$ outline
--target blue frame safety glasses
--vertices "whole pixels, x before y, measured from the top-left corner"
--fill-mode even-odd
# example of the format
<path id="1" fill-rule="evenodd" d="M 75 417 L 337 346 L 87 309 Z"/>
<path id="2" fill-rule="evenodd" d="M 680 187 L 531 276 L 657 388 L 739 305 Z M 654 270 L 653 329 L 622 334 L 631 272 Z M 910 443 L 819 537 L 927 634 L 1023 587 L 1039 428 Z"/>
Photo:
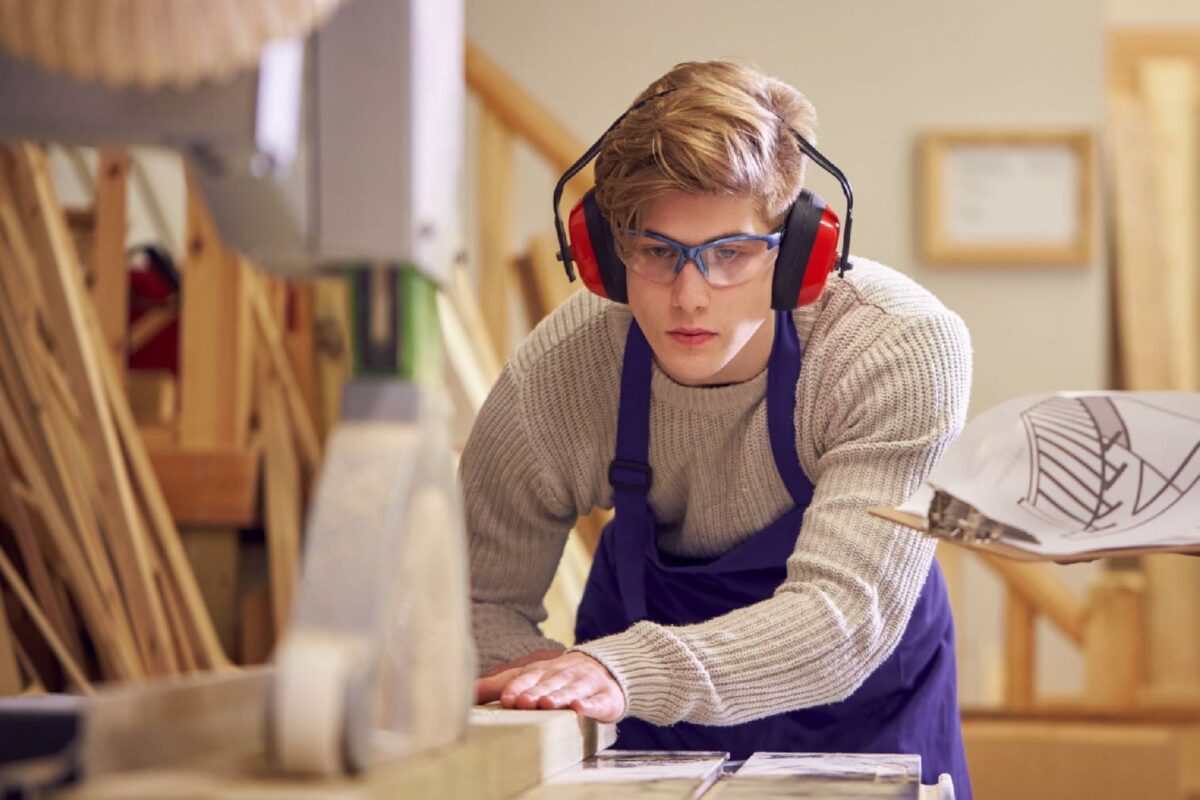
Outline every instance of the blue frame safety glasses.
<path id="1" fill-rule="evenodd" d="M 782 233 L 762 234 L 742 234 L 718 238 L 690 247 L 658 232 L 630 230 L 626 232 L 635 238 L 626 265 L 641 277 L 654 283 L 671 284 L 689 260 L 695 263 L 700 273 L 710 285 L 721 287 L 736 285 L 755 278 L 768 262 L 767 253 L 777 248 L 782 238 Z"/>

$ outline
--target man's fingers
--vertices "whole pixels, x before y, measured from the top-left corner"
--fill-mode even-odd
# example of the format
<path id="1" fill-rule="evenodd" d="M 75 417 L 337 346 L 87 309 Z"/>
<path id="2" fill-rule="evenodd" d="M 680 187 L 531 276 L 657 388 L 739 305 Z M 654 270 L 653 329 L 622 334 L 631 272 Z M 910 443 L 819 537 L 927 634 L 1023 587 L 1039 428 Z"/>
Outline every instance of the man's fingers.
<path id="1" fill-rule="evenodd" d="M 500 698 L 501 704 L 507 707 L 524 707 L 516 703 L 517 698 L 524 692 L 539 682 L 546 671 L 544 666 L 539 664 L 529 666 L 522 669 L 519 674 L 512 678 L 504 688 Z"/>
<path id="2" fill-rule="evenodd" d="M 492 675 L 477 679 L 475 684 L 477 704 L 485 704 L 500 699 L 502 691 L 508 683 L 520 673 L 520 668 L 511 668 L 502 672 Z"/>

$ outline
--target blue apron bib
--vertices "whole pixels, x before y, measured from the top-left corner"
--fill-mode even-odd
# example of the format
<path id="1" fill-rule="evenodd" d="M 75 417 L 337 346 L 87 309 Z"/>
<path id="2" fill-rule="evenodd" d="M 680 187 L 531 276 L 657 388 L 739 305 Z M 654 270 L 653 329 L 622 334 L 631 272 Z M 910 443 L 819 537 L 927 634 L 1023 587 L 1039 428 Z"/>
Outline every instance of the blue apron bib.
<path id="1" fill-rule="evenodd" d="M 777 470 L 796 505 L 734 549 L 714 560 L 684 559 L 659 552 L 657 544 L 657 523 L 647 498 L 652 476 L 648 459 L 652 352 L 636 321 L 630 325 L 623 363 L 616 454 L 609 471 L 616 513 L 601 537 L 577 615 L 576 640 L 582 642 L 623 631 L 640 619 L 673 626 L 698 623 L 769 598 L 786 578 L 786 559 L 792 554 L 814 487 L 801 468 L 794 444 L 795 391 L 803 358 L 790 312 L 776 312 L 776 330 L 767 375 L 767 413 L 772 452 Z M 630 716 L 620 724 L 616 746 L 625 749 L 728 751 L 733 759 L 746 759 L 754 752 L 915 753 L 922 755 L 923 782 L 935 784 L 939 773 L 951 773 L 959 800 L 971 800 L 970 786 L 962 741 L 957 699 L 953 625 L 943 575 L 934 561 L 900 644 L 884 663 L 846 700 L 728 726 L 711 726 L 688 723 L 660 727 Z"/>

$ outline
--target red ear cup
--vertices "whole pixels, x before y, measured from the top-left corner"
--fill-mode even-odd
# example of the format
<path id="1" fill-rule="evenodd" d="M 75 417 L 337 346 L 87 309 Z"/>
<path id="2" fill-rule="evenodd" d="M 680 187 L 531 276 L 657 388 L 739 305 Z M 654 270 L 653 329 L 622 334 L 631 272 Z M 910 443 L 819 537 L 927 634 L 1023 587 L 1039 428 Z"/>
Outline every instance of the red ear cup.
<path id="1" fill-rule="evenodd" d="M 618 256 L 609 225 L 604 219 L 595 200 L 593 191 L 589 190 L 571 211 L 568 221 L 571 252 L 580 276 L 589 290 L 598 295 L 622 303 L 627 303 L 625 266 Z"/>
<path id="2" fill-rule="evenodd" d="M 781 310 L 788 310 L 812 303 L 820 296 L 827 280 L 837 261 L 837 246 L 840 229 L 839 219 L 820 197 L 804 190 L 788 212 L 776 261 L 772 292 L 772 307 Z"/>
<path id="3" fill-rule="evenodd" d="M 810 304 L 818 299 L 824 288 L 829 275 L 835 269 L 837 258 L 837 245 L 841 226 L 838 217 L 827 205 L 821 214 L 815 238 L 799 291 L 796 306 L 800 307 Z"/>
<path id="4" fill-rule="evenodd" d="M 579 275 L 588 290 L 602 297 L 608 297 L 602 278 L 588 227 L 585 210 L 585 198 L 577 202 L 569 214 L 568 227 L 572 257 Z"/>

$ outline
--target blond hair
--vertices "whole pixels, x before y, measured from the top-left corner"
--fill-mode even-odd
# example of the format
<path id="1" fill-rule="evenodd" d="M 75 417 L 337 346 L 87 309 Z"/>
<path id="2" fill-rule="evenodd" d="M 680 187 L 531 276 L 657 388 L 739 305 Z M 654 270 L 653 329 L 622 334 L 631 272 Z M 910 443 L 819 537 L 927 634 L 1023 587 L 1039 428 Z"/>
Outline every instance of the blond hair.
<path id="1" fill-rule="evenodd" d="M 797 197 L 803 184 L 807 159 L 794 139 L 793 129 L 815 146 L 816 111 L 810 101 L 794 88 L 751 67 L 725 60 L 681 63 L 641 92 L 627 117 L 606 136 L 596 160 L 596 201 L 622 250 L 628 241 L 627 230 L 641 230 L 642 211 L 651 200 L 671 191 L 750 197 L 757 202 L 759 213 L 772 229 L 782 225 L 784 214 Z"/>

